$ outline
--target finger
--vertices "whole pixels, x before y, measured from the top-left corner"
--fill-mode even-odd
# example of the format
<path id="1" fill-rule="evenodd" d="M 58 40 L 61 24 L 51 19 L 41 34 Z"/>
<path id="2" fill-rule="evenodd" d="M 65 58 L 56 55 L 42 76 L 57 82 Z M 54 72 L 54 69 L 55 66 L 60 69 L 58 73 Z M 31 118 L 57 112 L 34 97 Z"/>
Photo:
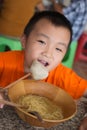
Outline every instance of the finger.
<path id="1" fill-rule="evenodd" d="M 4 104 L 0 104 L 0 105 L 1 110 L 4 106 Z"/>

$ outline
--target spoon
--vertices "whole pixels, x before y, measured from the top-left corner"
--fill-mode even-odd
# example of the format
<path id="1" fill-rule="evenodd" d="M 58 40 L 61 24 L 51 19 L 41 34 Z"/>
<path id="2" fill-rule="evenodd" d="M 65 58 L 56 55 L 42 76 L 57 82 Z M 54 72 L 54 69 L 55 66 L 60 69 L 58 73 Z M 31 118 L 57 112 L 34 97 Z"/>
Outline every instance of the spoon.
<path id="1" fill-rule="evenodd" d="M 40 80 L 46 78 L 48 76 L 48 72 L 46 68 L 47 67 L 45 67 L 40 63 L 36 60 L 34 60 L 30 68 L 30 72 L 27 74 L 20 78 L 8 85 L 4 88 L 0 87 L 0 92 L 2 92 L 7 89 L 14 85 L 20 81 L 30 76 L 31 75 L 34 80 Z"/>
<path id="2" fill-rule="evenodd" d="M 16 103 L 15 103 L 2 99 L 0 99 L 0 103 L 2 103 L 10 106 L 23 108 L 27 109 L 29 107 L 27 106 L 20 105 Z M 43 122 L 43 120 L 40 114 L 36 111 L 30 111 L 27 113 L 29 113 L 37 117 L 37 119 L 41 122 Z"/>

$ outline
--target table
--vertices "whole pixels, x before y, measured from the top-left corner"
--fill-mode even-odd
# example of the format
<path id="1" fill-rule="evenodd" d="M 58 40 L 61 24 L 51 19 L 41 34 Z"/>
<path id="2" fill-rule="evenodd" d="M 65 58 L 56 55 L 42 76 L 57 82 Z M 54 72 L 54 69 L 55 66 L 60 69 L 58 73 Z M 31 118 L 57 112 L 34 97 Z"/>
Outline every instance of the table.
<path id="1" fill-rule="evenodd" d="M 3 109 L 0 109 L 0 130 L 78 130 L 78 128 L 80 124 L 84 114 L 85 114 L 85 110 L 84 105 L 80 100 L 77 102 L 77 112 L 75 116 L 71 119 L 67 121 L 56 126 L 52 127 L 48 129 L 46 128 L 42 128 L 31 126 L 22 120 L 20 118 L 16 113 L 13 107 L 7 106 L 5 105 Z"/>

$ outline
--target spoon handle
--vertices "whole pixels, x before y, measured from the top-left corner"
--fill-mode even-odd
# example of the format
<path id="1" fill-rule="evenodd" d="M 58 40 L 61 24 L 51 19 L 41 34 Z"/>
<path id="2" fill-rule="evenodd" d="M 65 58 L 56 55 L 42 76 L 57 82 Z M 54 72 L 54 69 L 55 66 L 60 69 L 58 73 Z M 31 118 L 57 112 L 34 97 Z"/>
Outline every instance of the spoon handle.
<path id="1" fill-rule="evenodd" d="M 2 99 L 0 99 L 0 103 L 4 104 L 15 107 L 21 107 L 21 105 L 15 103 Z"/>

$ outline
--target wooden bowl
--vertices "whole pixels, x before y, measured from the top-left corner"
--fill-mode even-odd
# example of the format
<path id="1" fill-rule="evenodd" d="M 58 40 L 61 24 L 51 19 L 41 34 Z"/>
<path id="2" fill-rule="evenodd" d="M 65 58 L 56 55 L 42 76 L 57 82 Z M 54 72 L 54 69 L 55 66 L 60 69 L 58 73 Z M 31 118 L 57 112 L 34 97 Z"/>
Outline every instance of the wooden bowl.
<path id="1" fill-rule="evenodd" d="M 43 118 L 44 122 L 40 122 L 34 115 L 24 112 L 21 108 L 16 108 L 16 111 L 20 118 L 22 119 L 31 125 L 41 127 L 48 128 L 63 122 L 70 119 L 75 115 L 76 111 L 76 105 L 72 97 L 62 89 L 53 85 L 42 81 L 27 80 L 23 80 L 21 81 L 15 85 L 8 89 L 8 94 L 9 98 L 12 102 L 16 102 L 20 96 L 28 94 L 36 94 L 42 96 L 44 96 L 50 99 L 60 106 L 61 106 L 63 113 L 64 118 L 61 120 L 50 120 L 44 119 Z"/>

